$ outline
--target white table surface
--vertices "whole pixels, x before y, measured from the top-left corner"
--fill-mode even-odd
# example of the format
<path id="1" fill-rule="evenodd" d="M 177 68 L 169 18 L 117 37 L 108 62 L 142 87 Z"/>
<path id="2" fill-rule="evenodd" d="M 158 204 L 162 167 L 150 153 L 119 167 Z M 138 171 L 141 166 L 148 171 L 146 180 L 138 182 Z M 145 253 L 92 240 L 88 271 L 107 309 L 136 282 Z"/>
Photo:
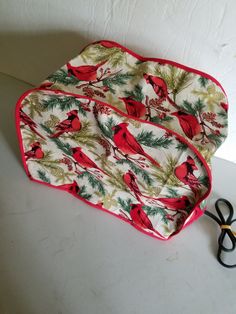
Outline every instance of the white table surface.
<path id="1" fill-rule="evenodd" d="M 158 314 L 207 314 L 236 313 L 236 270 L 228 270 L 219 265 L 214 256 L 219 230 L 215 223 L 204 216 L 170 241 L 164 242 L 149 237 L 139 232 L 127 224 L 103 212 L 93 208 L 66 193 L 31 182 L 25 175 L 20 159 L 14 124 L 14 110 L 16 99 L 30 86 L 1 74 L 0 79 L 0 196 L 0 314 Z M 213 163 L 213 192 L 210 199 L 210 205 L 217 197 L 226 197 L 236 206 L 235 184 L 236 165 L 220 159 L 214 158 Z"/>

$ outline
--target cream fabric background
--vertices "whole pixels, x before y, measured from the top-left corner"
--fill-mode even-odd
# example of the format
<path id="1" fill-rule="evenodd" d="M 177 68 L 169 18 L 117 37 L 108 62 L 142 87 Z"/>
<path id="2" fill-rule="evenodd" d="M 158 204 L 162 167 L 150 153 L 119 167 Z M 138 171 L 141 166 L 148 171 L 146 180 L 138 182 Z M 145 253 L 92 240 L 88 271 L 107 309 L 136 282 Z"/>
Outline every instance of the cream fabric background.
<path id="1" fill-rule="evenodd" d="M 229 136 L 225 143 L 217 152 L 216 156 L 236 162 L 236 107 L 235 103 L 236 95 L 236 80 L 235 76 L 236 68 L 236 1 L 232 0 L 95 0 L 72 0 L 68 1 L 58 0 L 0 0 L 0 71 L 31 83 L 36 84 L 77 54 L 83 46 L 92 41 L 100 39 L 110 39 L 118 42 L 145 56 L 155 56 L 170 59 L 201 70 L 210 74 L 221 82 L 227 93 L 230 105 Z"/>

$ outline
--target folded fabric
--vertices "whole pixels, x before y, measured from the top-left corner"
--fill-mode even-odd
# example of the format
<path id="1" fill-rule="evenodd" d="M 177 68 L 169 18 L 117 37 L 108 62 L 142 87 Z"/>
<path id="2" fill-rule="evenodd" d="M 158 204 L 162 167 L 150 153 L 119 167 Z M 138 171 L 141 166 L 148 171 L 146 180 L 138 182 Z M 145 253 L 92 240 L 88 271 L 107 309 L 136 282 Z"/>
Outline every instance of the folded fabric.
<path id="1" fill-rule="evenodd" d="M 106 211 L 130 223 L 138 229 L 152 236 L 162 239 L 168 239 L 204 213 L 206 199 L 211 190 L 211 178 L 210 159 L 227 135 L 227 98 L 221 85 L 212 77 L 204 73 L 170 61 L 156 58 L 145 58 L 114 42 L 108 41 L 99 41 L 89 45 L 76 57 L 46 79 L 39 87 L 28 91 L 21 96 L 16 107 L 16 125 L 24 167 L 27 174 L 32 180 L 67 191 L 90 205 Z"/>

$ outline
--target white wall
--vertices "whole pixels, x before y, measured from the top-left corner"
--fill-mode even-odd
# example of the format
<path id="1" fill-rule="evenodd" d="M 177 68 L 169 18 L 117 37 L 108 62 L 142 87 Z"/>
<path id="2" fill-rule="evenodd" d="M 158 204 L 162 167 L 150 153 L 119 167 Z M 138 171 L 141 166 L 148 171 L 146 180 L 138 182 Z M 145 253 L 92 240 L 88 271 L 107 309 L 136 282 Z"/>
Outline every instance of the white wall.
<path id="1" fill-rule="evenodd" d="M 117 41 L 143 55 L 170 59 L 207 72 L 217 78 L 223 85 L 228 95 L 230 107 L 230 126 L 228 139 L 218 151 L 217 156 L 236 162 L 236 107 L 235 103 L 236 91 L 236 0 L 113 0 L 0 0 L 0 71 L 4 72 L 32 83 L 36 84 L 61 65 L 67 60 L 76 55 L 84 45 L 92 41 L 104 38 Z"/>

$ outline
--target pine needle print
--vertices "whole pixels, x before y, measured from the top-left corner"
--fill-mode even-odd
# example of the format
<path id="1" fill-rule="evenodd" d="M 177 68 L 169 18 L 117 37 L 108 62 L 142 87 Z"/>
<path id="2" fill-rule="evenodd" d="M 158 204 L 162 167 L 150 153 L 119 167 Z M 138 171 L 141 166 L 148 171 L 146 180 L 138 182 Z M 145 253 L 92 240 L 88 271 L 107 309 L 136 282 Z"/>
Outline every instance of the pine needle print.
<path id="1" fill-rule="evenodd" d="M 128 79 L 132 78 L 132 75 L 128 73 L 121 73 L 114 76 L 111 76 L 106 78 L 102 81 L 103 85 L 103 86 L 107 87 L 112 94 L 115 94 L 115 87 L 113 86 L 121 86 L 125 85 Z"/>
<path id="2" fill-rule="evenodd" d="M 172 143 L 172 140 L 163 136 L 159 138 L 155 137 L 152 131 L 143 131 L 139 134 L 138 134 L 136 138 L 139 143 L 146 146 L 150 147 L 159 148 L 163 147 L 164 148 L 169 148 Z"/>
<path id="3" fill-rule="evenodd" d="M 158 182 L 160 182 L 162 186 L 168 185 L 169 186 L 176 186 L 178 187 L 182 185 L 181 183 L 175 175 L 174 172 L 175 167 L 176 167 L 178 162 L 178 158 L 175 158 L 170 155 L 166 155 L 166 160 L 162 167 L 163 168 L 155 168 L 155 170 L 153 173 L 154 176 Z"/>
<path id="4" fill-rule="evenodd" d="M 124 92 L 126 97 L 130 97 L 135 100 L 141 102 L 144 100 L 144 95 L 142 91 L 142 87 L 141 86 L 137 84 L 138 85 L 135 85 L 133 90 L 127 91 Z"/>
<path id="5" fill-rule="evenodd" d="M 105 189 L 103 183 L 102 184 L 101 180 L 97 179 L 96 176 L 87 171 L 83 171 L 85 172 L 81 172 L 78 176 L 79 179 L 82 178 L 86 177 L 87 178 L 89 183 L 91 186 L 91 187 L 96 189 L 103 195 L 105 195 Z"/>
<path id="6" fill-rule="evenodd" d="M 75 108 L 84 116 L 86 116 L 86 112 L 81 105 L 81 101 L 80 101 L 76 98 L 72 96 L 66 96 L 51 95 L 48 99 L 43 101 L 42 103 L 44 107 L 45 110 L 52 110 L 58 107 L 63 111 L 67 111 L 71 109 L 73 106 L 74 110 Z"/>
<path id="7" fill-rule="evenodd" d="M 201 87 L 206 87 L 208 83 L 209 80 L 206 78 L 201 76 L 201 78 L 200 76 L 198 80 L 199 82 Z"/>
<path id="8" fill-rule="evenodd" d="M 118 202 L 122 210 L 123 210 L 129 213 L 130 211 L 131 205 L 133 201 L 131 201 L 133 200 L 129 198 L 129 199 L 124 200 L 119 197 L 118 198 Z"/>
<path id="9" fill-rule="evenodd" d="M 76 77 L 72 76 L 68 76 L 68 72 L 66 70 L 62 69 L 61 69 L 57 71 L 49 76 L 48 76 L 47 80 L 54 83 L 66 85 L 65 86 L 73 85 L 77 85 L 80 82 Z"/>
<path id="10" fill-rule="evenodd" d="M 45 172 L 46 171 L 39 170 L 37 171 L 39 179 L 46 183 L 50 184 L 51 182 L 49 176 L 48 178 Z"/>
<path id="11" fill-rule="evenodd" d="M 89 47 L 82 52 L 81 57 L 82 57 L 84 61 L 91 60 L 96 63 L 105 61 L 109 61 L 109 66 L 113 67 L 121 66 L 122 64 L 125 60 L 125 52 L 123 52 L 120 48 L 116 47 L 110 48 L 104 47 L 101 45 L 94 45 L 91 47 Z"/>
<path id="12" fill-rule="evenodd" d="M 146 205 L 142 207 L 144 209 L 148 216 L 153 216 L 160 215 L 162 220 L 165 224 L 168 224 L 168 219 L 166 218 L 167 214 L 166 210 L 160 207 L 154 206 L 148 206 Z"/>
<path id="13" fill-rule="evenodd" d="M 126 159 L 121 159 L 116 162 L 119 165 L 127 164 L 136 175 L 140 175 L 145 182 L 150 185 L 152 185 L 153 181 L 152 177 L 150 175 L 147 171 L 136 165 L 131 161 Z"/>
<path id="14" fill-rule="evenodd" d="M 65 154 L 70 156 L 71 154 L 72 156 L 72 150 L 70 145 L 68 144 L 70 143 L 65 143 L 58 138 L 50 138 L 50 140 L 54 142 L 57 145 L 58 149 L 59 149 L 65 153 Z M 41 125 L 42 129 L 43 129 L 50 135 L 54 134 L 53 133 L 51 129 L 42 124 Z"/>
<path id="15" fill-rule="evenodd" d="M 166 83 L 170 92 L 173 94 L 173 98 L 175 102 L 175 100 L 177 95 L 186 88 L 190 86 L 192 84 L 193 76 L 191 73 L 177 68 L 171 65 L 165 66 L 166 67 L 162 67 L 158 64 L 155 68 L 154 74 L 157 76 L 163 78 Z"/>
<path id="16" fill-rule="evenodd" d="M 82 127 L 82 129 L 78 132 L 66 135 L 62 135 L 63 139 L 69 139 L 71 140 L 80 146 L 87 146 L 85 147 L 96 149 L 97 145 L 98 135 L 92 132 L 91 122 L 87 120 L 83 120 L 81 121 Z"/>
<path id="17" fill-rule="evenodd" d="M 83 199 L 90 200 L 92 197 L 92 195 L 88 193 L 87 194 L 87 189 L 85 185 L 81 185 L 83 186 L 80 186 L 79 191 L 79 193 L 78 193 L 80 197 L 85 198 Z"/>

